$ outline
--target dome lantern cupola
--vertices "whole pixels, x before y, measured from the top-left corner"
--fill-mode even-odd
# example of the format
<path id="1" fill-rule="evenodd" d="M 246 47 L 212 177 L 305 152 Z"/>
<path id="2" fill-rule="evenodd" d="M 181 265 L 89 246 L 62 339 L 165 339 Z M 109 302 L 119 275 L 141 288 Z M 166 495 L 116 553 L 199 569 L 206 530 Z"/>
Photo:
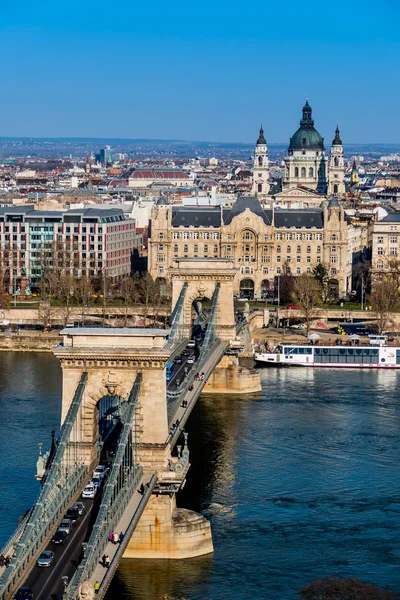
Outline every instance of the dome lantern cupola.
<path id="1" fill-rule="evenodd" d="M 259 133 L 259 136 L 257 141 L 257 145 L 266 145 L 266 138 L 265 140 L 264 132 L 262 124 L 261 125 Z"/>
<path id="2" fill-rule="evenodd" d="M 338 145 L 342 145 L 342 141 L 340 137 L 340 133 L 338 125 L 336 126 L 335 137 L 332 143 L 333 146 Z"/>
<path id="3" fill-rule="evenodd" d="M 308 101 L 308 97 L 307 96 L 306 101 L 306 102 L 302 110 L 303 116 L 300 122 L 301 127 L 313 127 L 314 125 L 314 121 L 312 118 L 312 109 Z"/>

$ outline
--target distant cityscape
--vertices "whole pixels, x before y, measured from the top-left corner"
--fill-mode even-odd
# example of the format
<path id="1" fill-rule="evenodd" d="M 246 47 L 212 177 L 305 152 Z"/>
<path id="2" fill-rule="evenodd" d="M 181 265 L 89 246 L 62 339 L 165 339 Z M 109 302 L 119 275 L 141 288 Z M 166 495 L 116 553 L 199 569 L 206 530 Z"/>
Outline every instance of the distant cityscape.
<path id="1" fill-rule="evenodd" d="M 397 256 L 398 242 L 393 223 L 400 222 L 400 145 L 351 145 L 343 141 L 339 127 L 332 127 L 332 141 L 328 152 L 325 141 L 314 126 L 311 106 L 307 100 L 301 111 L 300 125 L 287 144 L 269 144 L 267 127 L 254 136 L 255 144 L 212 143 L 171 140 L 137 140 L 0 138 L 0 250 L 3 260 L 3 278 L 10 291 L 37 285 L 44 271 L 43 254 L 54 256 L 51 246 L 57 246 L 57 263 L 74 276 L 98 278 L 106 275 L 115 280 L 138 271 L 148 271 L 165 294 L 169 286 L 169 269 L 178 257 L 210 257 L 231 258 L 236 265 L 235 293 L 249 298 L 274 296 L 279 276 L 309 274 L 320 264 L 327 270 L 329 292 L 332 299 L 361 295 L 360 264 L 371 280 L 374 273 L 384 271 L 388 260 Z"/>

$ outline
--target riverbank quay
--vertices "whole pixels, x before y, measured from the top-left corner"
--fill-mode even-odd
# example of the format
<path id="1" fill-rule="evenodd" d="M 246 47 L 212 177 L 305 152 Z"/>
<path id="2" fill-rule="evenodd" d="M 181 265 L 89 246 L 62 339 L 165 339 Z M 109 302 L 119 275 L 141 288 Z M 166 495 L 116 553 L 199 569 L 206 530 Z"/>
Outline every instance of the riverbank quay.
<path id="1" fill-rule="evenodd" d="M 57 331 L 46 332 L 30 331 L 23 331 L 21 330 L 16 333 L 0 335 L 0 352 L 51 352 L 51 349 L 59 342 L 59 332 Z"/>

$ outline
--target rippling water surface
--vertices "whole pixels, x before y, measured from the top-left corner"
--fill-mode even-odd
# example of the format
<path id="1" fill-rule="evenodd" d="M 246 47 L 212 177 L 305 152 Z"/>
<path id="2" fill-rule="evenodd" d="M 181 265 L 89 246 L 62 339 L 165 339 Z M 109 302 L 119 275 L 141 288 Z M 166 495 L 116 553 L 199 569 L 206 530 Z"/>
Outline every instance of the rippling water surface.
<path id="1" fill-rule="evenodd" d="M 123 561 L 107 595 L 107 600 L 156 600 L 165 593 L 190 599 L 287 600 L 298 598 L 298 590 L 318 577 L 333 574 L 361 577 L 380 585 L 400 591 L 400 401 L 398 391 L 400 372 L 294 369 L 262 370 L 263 392 L 250 398 L 205 397 L 198 403 L 188 425 L 192 468 L 185 488 L 177 500 L 180 505 L 202 512 L 211 518 L 215 550 L 214 556 L 186 561 Z M 38 488 L 33 476 L 37 454 L 37 442 L 48 439 L 50 430 L 58 425 L 60 408 L 60 372 L 56 359 L 47 355 L 0 355 L 0 502 L 3 518 L 0 522 L 0 544 L 10 534 L 19 515 L 33 502 Z"/>

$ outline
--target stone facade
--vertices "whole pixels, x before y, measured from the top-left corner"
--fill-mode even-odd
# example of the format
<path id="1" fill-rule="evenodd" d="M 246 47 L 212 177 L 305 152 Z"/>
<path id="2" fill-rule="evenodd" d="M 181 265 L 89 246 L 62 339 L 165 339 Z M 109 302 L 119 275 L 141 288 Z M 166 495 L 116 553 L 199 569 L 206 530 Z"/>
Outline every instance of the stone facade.
<path id="1" fill-rule="evenodd" d="M 239 295 L 264 297 L 266 293 L 276 288 L 276 277 L 288 271 L 294 275 L 309 273 L 319 263 L 326 264 L 337 295 L 343 295 L 352 290 L 352 269 L 355 258 L 364 251 L 367 238 L 363 227 L 354 226 L 347 221 L 343 210 L 335 199 L 322 208 L 310 209 L 278 209 L 263 207 L 256 197 L 240 197 L 232 207 L 224 209 L 210 207 L 206 209 L 175 206 L 161 206 L 153 208 L 151 220 L 151 235 L 149 241 L 149 270 L 154 279 L 161 279 L 164 284 L 170 280 L 174 261 L 179 258 L 202 258 L 212 273 L 212 258 L 230 259 L 236 271 L 233 281 L 233 293 Z"/>
<path id="2" fill-rule="evenodd" d="M 168 331 L 163 330 L 117 329 L 99 329 L 90 330 L 64 329 L 63 344 L 56 347 L 53 351 L 60 360 L 63 372 L 62 393 L 62 421 L 63 423 L 83 371 L 88 371 L 88 379 L 84 393 L 81 421 L 76 429 L 76 442 L 82 445 L 82 454 L 90 465 L 96 456 L 98 435 L 98 403 L 101 398 L 108 395 L 117 395 L 123 400 L 127 400 L 137 374 L 141 373 L 143 378 L 138 401 L 138 422 L 140 445 L 147 458 L 152 457 L 158 469 L 161 455 L 161 461 L 167 461 L 168 457 L 164 450 L 169 432 L 167 415 L 165 366 L 169 359 L 170 350 L 165 348 Z M 158 452 L 153 452 L 155 445 Z"/>
<path id="3" fill-rule="evenodd" d="M 372 276 L 373 278 L 382 273 L 390 268 L 390 264 L 399 260 L 400 248 L 400 213 L 390 213 L 381 220 L 377 221 L 373 224 L 372 259 Z"/>

